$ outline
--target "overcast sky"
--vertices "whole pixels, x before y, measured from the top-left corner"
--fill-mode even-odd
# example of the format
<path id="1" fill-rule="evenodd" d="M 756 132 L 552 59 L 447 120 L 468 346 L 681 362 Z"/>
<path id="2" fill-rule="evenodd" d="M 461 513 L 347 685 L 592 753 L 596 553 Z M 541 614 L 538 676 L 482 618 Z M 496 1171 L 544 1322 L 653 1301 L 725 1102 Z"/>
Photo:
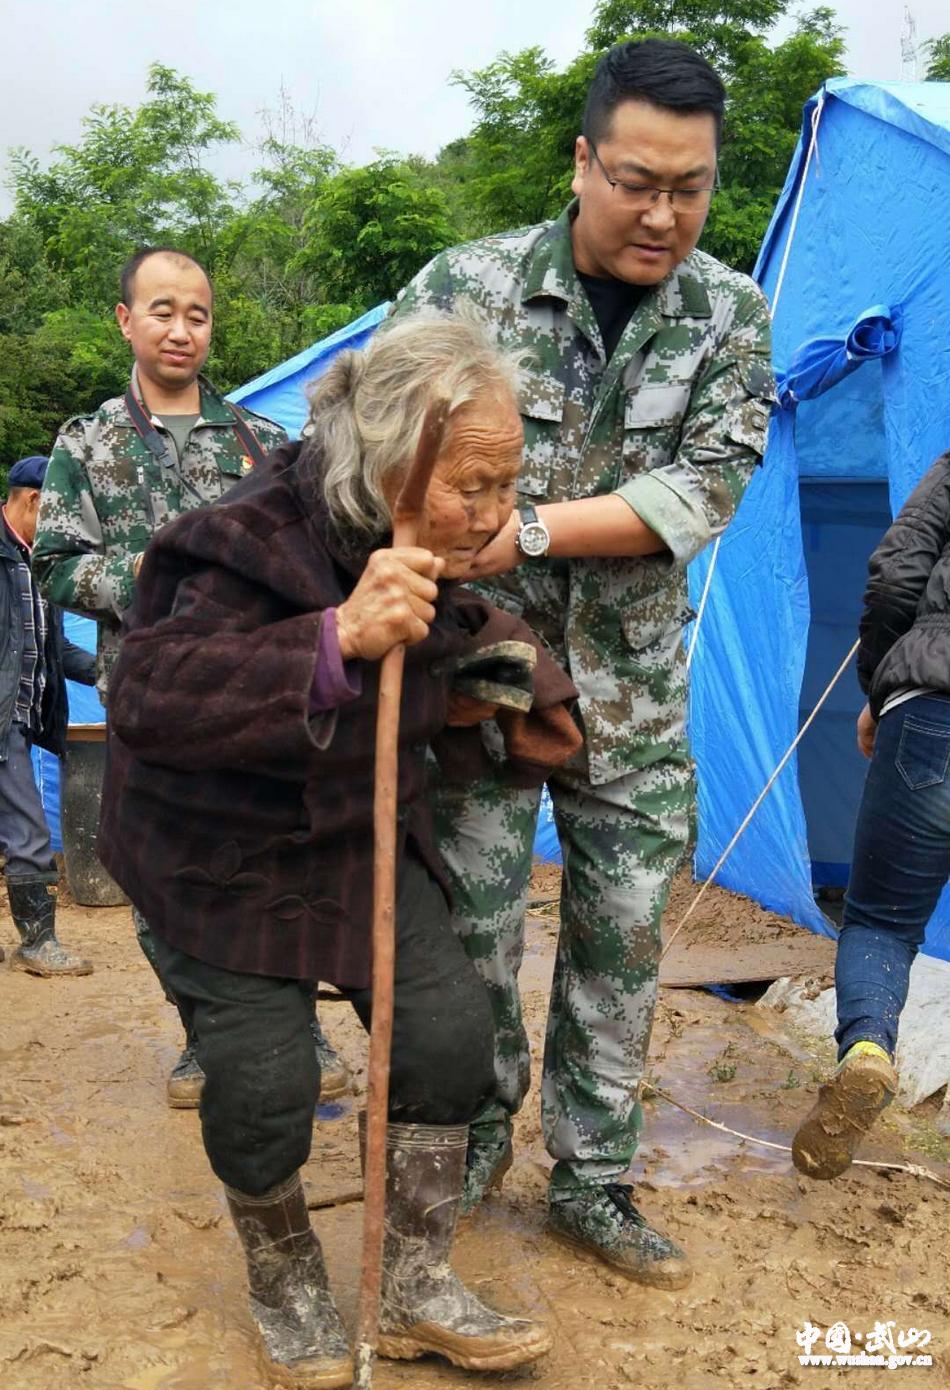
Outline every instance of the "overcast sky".
<path id="1" fill-rule="evenodd" d="M 261 133 L 260 109 L 275 106 L 281 83 L 288 89 L 299 112 L 315 115 L 320 137 L 353 163 L 367 161 L 376 147 L 430 155 L 469 128 L 472 116 L 464 93 L 448 83 L 452 69 L 482 67 L 500 53 L 538 44 L 561 67 L 581 51 L 594 0 L 370 0 L 144 0 L 0 0 L 3 64 L 0 86 L 0 153 L 23 144 L 45 161 L 53 145 L 77 140 L 82 117 L 93 102 L 139 104 L 149 63 L 157 60 L 187 74 L 199 89 L 218 93 L 220 115 L 237 122 L 248 143 Z M 848 31 L 848 68 L 853 75 L 876 79 L 900 79 L 903 0 L 820 0 L 833 6 Z M 921 41 L 950 29 L 947 0 L 913 0 L 911 7 Z M 250 150 L 230 153 L 218 172 L 241 176 L 254 166 Z M 9 211 L 9 195 L 0 191 L 0 211 Z"/>

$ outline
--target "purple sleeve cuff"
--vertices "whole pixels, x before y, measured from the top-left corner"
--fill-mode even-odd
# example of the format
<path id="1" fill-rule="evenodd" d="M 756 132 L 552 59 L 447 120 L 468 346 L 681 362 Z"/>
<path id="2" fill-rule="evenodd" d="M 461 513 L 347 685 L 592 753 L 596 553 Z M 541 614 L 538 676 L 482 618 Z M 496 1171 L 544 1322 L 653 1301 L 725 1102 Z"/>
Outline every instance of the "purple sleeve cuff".
<path id="1" fill-rule="evenodd" d="M 361 673 L 357 661 L 344 662 L 340 651 L 335 608 L 325 610 L 321 625 L 309 702 L 310 714 L 314 715 L 335 709 L 358 696 L 362 689 Z"/>

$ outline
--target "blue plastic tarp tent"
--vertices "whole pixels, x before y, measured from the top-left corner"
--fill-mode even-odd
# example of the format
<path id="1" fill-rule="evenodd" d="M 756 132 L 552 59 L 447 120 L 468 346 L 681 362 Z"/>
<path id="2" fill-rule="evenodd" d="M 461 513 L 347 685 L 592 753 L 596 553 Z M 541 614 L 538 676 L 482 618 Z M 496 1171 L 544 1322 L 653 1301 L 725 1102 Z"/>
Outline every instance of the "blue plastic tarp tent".
<path id="1" fill-rule="evenodd" d="M 700 834 L 695 868 L 700 878 L 709 873 L 854 642 L 869 553 L 916 482 L 950 442 L 950 106 L 948 84 L 871 84 L 840 78 L 828 83 L 805 108 L 802 136 L 760 255 L 756 274 L 774 307 L 774 356 L 783 406 L 773 416 L 767 455 L 721 545 L 692 671 L 690 734 L 698 769 Z M 846 882 L 854 820 L 866 765 L 854 747 L 854 719 L 863 701 L 851 663 L 716 880 L 818 931 L 828 930 L 813 897 L 813 885 Z M 945 895 L 928 930 L 926 951 L 950 960 L 950 902 Z M 691 590 L 700 595 L 710 561 L 709 551 L 692 566 Z"/>

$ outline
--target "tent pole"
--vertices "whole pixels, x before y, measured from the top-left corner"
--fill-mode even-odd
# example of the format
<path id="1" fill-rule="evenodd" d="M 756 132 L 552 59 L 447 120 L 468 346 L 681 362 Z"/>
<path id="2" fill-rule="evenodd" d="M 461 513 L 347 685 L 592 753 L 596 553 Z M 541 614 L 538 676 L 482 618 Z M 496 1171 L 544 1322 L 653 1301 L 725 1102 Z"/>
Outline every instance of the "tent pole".
<path id="1" fill-rule="evenodd" d="M 817 144 L 818 130 L 826 99 L 825 87 L 822 87 L 812 119 L 811 137 L 787 239 L 783 251 L 783 256 L 772 301 L 772 311 L 773 319 L 777 310 L 802 205 L 807 178 L 813 155 L 817 155 Z"/>

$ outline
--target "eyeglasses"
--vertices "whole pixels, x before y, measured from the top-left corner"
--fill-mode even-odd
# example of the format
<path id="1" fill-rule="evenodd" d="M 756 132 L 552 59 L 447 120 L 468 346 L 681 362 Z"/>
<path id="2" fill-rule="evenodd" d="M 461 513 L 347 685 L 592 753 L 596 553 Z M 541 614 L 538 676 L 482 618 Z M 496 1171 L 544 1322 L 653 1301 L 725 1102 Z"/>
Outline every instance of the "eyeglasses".
<path id="1" fill-rule="evenodd" d="M 667 194 L 673 213 L 680 216 L 700 215 L 709 209 L 713 193 L 719 189 L 719 177 L 717 169 L 715 185 L 709 187 L 672 189 L 629 183 L 611 176 L 602 161 L 592 141 L 588 140 L 588 145 L 593 156 L 600 168 L 606 181 L 614 191 L 619 191 L 625 207 L 632 212 L 641 212 L 657 205 L 662 194 Z"/>

